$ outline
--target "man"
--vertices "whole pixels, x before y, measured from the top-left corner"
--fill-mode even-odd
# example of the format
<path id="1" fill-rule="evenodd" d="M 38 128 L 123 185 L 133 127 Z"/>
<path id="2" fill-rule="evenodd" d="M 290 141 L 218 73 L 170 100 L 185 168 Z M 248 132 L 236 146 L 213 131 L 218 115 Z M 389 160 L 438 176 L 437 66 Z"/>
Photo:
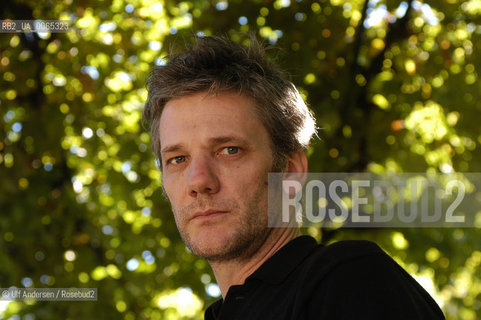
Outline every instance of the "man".
<path id="1" fill-rule="evenodd" d="M 268 172 L 307 173 L 307 161 L 305 153 L 315 129 L 314 120 L 293 84 L 265 56 L 263 48 L 252 38 L 249 48 L 218 37 L 200 37 L 194 46 L 182 54 L 172 55 L 167 64 L 153 68 L 148 81 L 148 98 L 143 115 L 150 125 L 154 151 L 159 161 L 165 193 L 171 204 L 177 226 L 186 245 L 193 253 L 207 260 L 211 266 L 223 297 L 207 309 L 205 319 L 444 319 L 439 308 L 429 295 L 403 270 L 373 243 L 362 241 L 339 242 L 327 247 L 319 246 L 312 237 L 301 236 L 298 228 L 267 228 Z"/>

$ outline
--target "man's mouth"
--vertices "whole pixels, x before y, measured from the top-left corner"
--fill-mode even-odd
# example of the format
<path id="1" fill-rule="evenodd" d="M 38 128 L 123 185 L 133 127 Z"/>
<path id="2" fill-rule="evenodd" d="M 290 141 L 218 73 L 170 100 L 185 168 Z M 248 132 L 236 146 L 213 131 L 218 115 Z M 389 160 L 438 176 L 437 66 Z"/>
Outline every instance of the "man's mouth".
<path id="1" fill-rule="evenodd" d="M 228 212 L 228 211 L 219 210 L 215 209 L 208 209 L 210 210 L 203 211 L 199 211 L 194 213 L 191 219 L 192 220 L 203 220 L 212 219 L 222 215 Z"/>

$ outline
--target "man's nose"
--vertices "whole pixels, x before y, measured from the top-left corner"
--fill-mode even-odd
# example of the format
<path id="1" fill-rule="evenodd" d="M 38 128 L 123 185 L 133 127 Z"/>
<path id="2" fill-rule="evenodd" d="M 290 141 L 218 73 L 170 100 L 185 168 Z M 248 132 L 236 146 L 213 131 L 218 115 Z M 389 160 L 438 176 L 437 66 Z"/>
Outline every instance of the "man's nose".
<path id="1" fill-rule="evenodd" d="M 213 194 L 219 192 L 219 181 L 217 176 L 213 167 L 213 159 L 209 159 L 208 157 L 197 157 L 196 159 L 192 159 L 189 168 L 188 190 L 189 196 L 196 197 L 200 194 Z"/>

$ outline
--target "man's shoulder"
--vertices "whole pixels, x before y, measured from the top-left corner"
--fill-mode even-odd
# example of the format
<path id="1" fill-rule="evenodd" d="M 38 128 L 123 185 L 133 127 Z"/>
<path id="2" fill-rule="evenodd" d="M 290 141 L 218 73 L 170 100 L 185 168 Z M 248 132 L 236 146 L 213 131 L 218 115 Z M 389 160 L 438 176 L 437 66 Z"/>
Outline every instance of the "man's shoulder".
<path id="1" fill-rule="evenodd" d="M 376 319 L 381 315 L 388 315 L 397 314 L 396 319 L 403 319 L 403 316 L 410 316 L 414 319 L 443 319 L 442 312 L 430 296 L 406 271 L 375 243 L 362 240 L 348 240 L 334 243 L 327 246 L 318 246 L 303 262 L 299 267 L 297 279 L 301 284 L 303 297 L 308 305 L 314 308 L 309 312 L 319 313 L 330 316 L 338 315 L 342 318 L 355 318 L 364 319 L 361 315 L 369 315 Z"/>
<path id="2" fill-rule="evenodd" d="M 332 257 L 338 257 L 341 259 L 346 259 L 353 258 L 364 255 L 375 254 L 384 254 L 384 252 L 376 243 L 366 240 L 344 240 L 338 241 L 325 246 L 320 245 L 318 248 L 319 253 L 331 256 Z"/>
<path id="3" fill-rule="evenodd" d="M 360 259 L 362 260 L 374 256 L 394 262 L 376 243 L 364 240 L 343 240 L 330 244 L 326 246 L 320 245 L 307 256 L 305 260 L 301 265 L 301 268 L 308 272 L 310 268 L 315 268 L 315 273 L 319 275 L 326 273 L 328 273 L 342 265 L 347 264 L 351 265 Z"/>
<path id="4" fill-rule="evenodd" d="M 302 282 L 306 283 L 306 289 L 311 286 L 317 290 L 321 287 L 329 288 L 334 285 L 338 290 L 343 290 L 342 285 L 347 287 L 343 289 L 356 290 L 366 285 L 372 289 L 385 286 L 389 283 L 422 290 L 420 286 L 402 267 L 374 242 L 363 240 L 345 240 L 333 243 L 326 246 L 320 245 L 299 265 L 298 274 L 298 280 Z"/>

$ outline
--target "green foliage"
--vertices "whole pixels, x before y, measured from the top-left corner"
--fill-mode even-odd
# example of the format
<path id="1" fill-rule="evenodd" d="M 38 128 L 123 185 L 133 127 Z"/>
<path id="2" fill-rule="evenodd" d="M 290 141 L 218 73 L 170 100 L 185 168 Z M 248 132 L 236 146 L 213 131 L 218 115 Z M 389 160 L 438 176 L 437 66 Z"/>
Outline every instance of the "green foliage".
<path id="1" fill-rule="evenodd" d="M 95 317 L 102 319 L 184 319 L 201 317 L 203 308 L 215 299 L 207 294 L 206 287 L 215 282 L 208 265 L 188 252 L 179 237 L 168 204 L 161 195 L 160 176 L 150 150 L 150 138 L 140 124 L 140 114 L 146 97 L 145 80 L 151 65 L 161 64 L 170 47 L 180 48 L 196 34 L 226 34 L 236 41 L 248 42 L 247 31 L 282 49 L 269 51 L 292 76 L 293 80 L 317 116 L 321 139 L 309 150 L 311 171 L 434 172 L 481 171 L 481 130 L 479 124 L 481 109 L 481 83 L 478 78 L 481 66 L 481 12 L 479 1 L 377 1 L 288 1 L 167 1 L 135 0 L 42 2 L 17 0 L 0 4 L 3 19 L 70 19 L 73 27 L 68 33 L 36 34 L 0 34 L 0 242 L 0 287 L 98 287 L 98 302 L 11 302 L 0 318 L 31 314 L 37 319 L 82 319 Z M 307 229 L 309 233 L 326 243 L 337 239 L 364 238 L 376 241 L 435 294 L 449 319 L 476 319 L 481 313 L 481 242 L 478 229 L 328 230 Z M 179 305 L 177 301 L 192 302 L 188 305 Z"/>

